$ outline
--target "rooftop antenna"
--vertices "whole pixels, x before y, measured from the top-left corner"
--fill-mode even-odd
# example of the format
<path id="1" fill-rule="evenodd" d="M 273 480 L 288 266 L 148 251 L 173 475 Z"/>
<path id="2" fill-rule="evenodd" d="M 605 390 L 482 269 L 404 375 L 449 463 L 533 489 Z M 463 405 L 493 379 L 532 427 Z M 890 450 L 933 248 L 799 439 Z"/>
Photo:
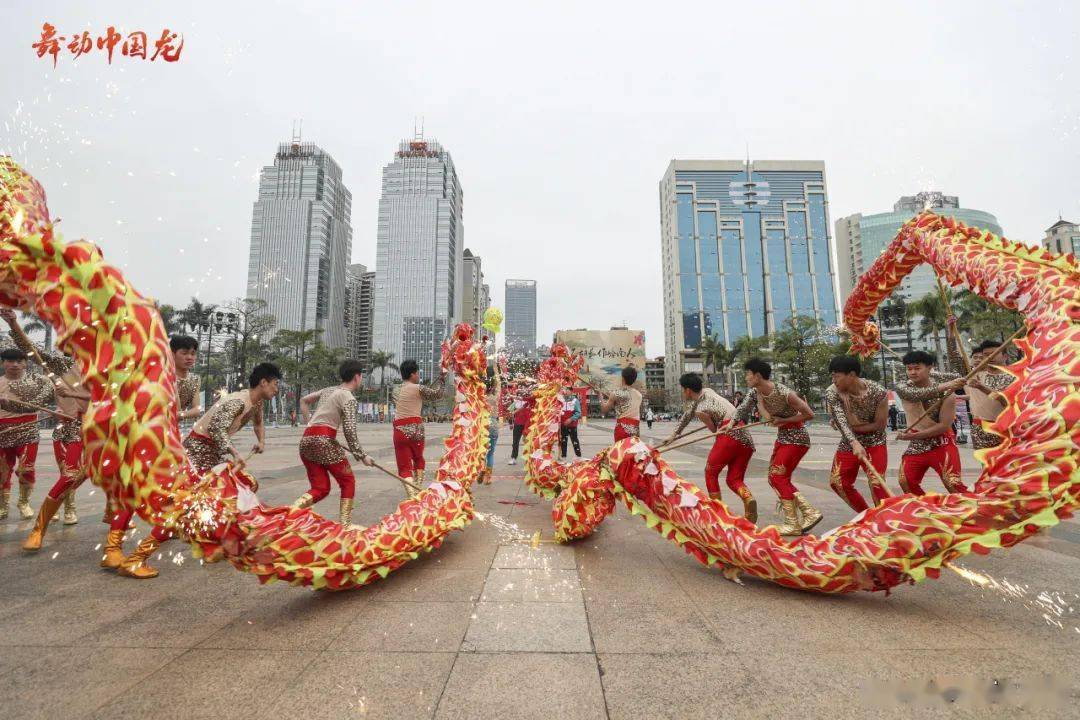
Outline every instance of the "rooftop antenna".
<path id="1" fill-rule="evenodd" d="M 414 141 L 422 141 L 424 138 L 424 119 L 422 115 L 418 118 L 414 117 Z M 419 121 L 419 125 L 418 127 L 417 121 Z"/>
<path id="2" fill-rule="evenodd" d="M 302 132 L 302 119 L 298 120 L 294 119 L 292 129 L 292 144 L 298 144 L 301 142 Z"/>

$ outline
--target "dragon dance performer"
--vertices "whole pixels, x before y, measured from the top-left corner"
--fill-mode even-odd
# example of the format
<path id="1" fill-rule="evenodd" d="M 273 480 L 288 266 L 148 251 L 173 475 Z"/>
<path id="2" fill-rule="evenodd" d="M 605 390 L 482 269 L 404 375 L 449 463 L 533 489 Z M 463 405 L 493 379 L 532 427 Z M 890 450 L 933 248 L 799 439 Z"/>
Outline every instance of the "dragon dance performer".
<path id="1" fill-rule="evenodd" d="M 422 487 L 424 482 L 425 462 L 424 458 L 425 432 L 422 411 L 424 401 L 435 401 L 442 395 L 445 375 L 441 376 L 435 384 L 429 387 L 421 385 L 418 364 L 415 360 L 406 360 L 401 363 L 400 370 L 403 382 L 397 389 L 395 395 L 395 418 L 393 422 L 393 442 L 398 473 L 403 478 L 412 478 L 415 484 Z M 410 497 L 414 495 L 415 491 L 407 487 L 406 491 Z"/>
<path id="2" fill-rule="evenodd" d="M 973 419 L 971 426 L 973 445 L 974 449 L 984 449 L 997 446 L 1001 441 L 1001 437 L 983 428 L 981 420 L 987 424 L 993 422 L 1004 409 L 1005 405 L 998 394 L 1014 382 L 1015 378 L 999 366 L 992 364 L 985 371 L 978 374 L 968 382 L 966 390 Z M 973 351 L 971 359 L 973 364 L 978 365 L 989 355 L 998 349 L 1000 342 L 992 340 L 986 340 Z"/>
<path id="3" fill-rule="evenodd" d="M 330 476 L 334 478 L 340 489 L 339 513 L 341 525 L 350 525 L 354 504 L 356 479 L 344 449 L 336 440 L 338 429 L 342 429 L 347 449 L 359 460 L 369 467 L 375 463 L 364 451 L 357 437 L 358 403 L 354 394 L 363 382 L 363 364 L 355 360 L 345 360 L 338 369 L 342 384 L 311 393 L 301 399 L 301 412 L 307 426 L 300 441 L 299 454 L 306 471 L 311 489 L 302 495 L 292 504 L 292 508 L 307 508 L 325 498 L 330 493 Z"/>
<path id="4" fill-rule="evenodd" d="M 202 473 L 227 460 L 229 455 L 240 458 L 229 439 L 251 420 L 257 440 L 252 452 L 263 453 L 265 442 L 262 411 L 264 402 L 276 396 L 282 374 L 276 365 L 264 362 L 257 365 L 249 375 L 249 388 L 226 395 L 217 401 L 195 424 L 183 444 L 195 472 Z M 119 575 L 140 579 L 155 578 L 159 572 L 148 564 L 148 559 L 160 545 L 171 537 L 171 531 L 156 525 L 148 537 L 143 539 L 132 554 L 124 557 L 121 548 L 123 537 L 131 517 L 130 513 L 119 513 L 111 526 L 102 567 L 117 569 Z"/>
<path id="5" fill-rule="evenodd" d="M 908 381 L 897 381 L 896 389 L 909 419 L 919 419 L 931 406 L 938 405 L 934 412 L 919 420 L 916 427 L 909 426 L 896 437 L 910 442 L 902 457 L 899 478 L 900 487 L 904 493 L 925 494 L 921 484 L 928 469 L 934 469 L 949 492 L 968 492 L 961 480 L 961 466 L 959 453 L 952 428 L 956 409 L 954 391 L 963 386 L 964 381 L 953 374 L 931 374 L 937 359 L 928 352 L 917 350 L 906 353 L 902 358 Z M 939 384 L 932 381 L 942 377 L 953 378 Z"/>
<path id="6" fill-rule="evenodd" d="M 4 372 L 0 380 L 0 520 L 8 516 L 13 473 L 19 477 L 18 511 L 23 519 L 30 519 L 34 514 L 28 502 L 35 480 L 35 467 L 40 438 L 38 411 L 32 407 L 49 401 L 52 394 L 51 384 L 45 377 L 27 373 L 27 352 L 15 347 L 10 347 L 0 352 Z"/>
<path id="7" fill-rule="evenodd" d="M 711 499 L 722 500 L 718 477 L 723 469 L 727 468 L 726 484 L 743 501 L 744 517 L 756 524 L 758 515 L 756 500 L 745 483 L 745 473 L 755 449 L 754 441 L 747 430 L 737 428 L 716 436 L 706 462 L 705 471 L 706 486 Z M 724 425 L 734 423 L 737 408 L 710 388 L 705 387 L 701 376 L 695 373 L 685 373 L 679 380 L 684 399 L 693 403 L 683 415 L 678 425 L 664 443 L 669 443 L 682 433 L 692 420 L 696 417 L 713 433 Z"/>
<path id="8" fill-rule="evenodd" d="M 744 363 L 745 377 L 749 391 L 737 409 L 736 420 L 749 423 L 752 408 L 756 405 L 760 417 L 778 428 L 777 437 L 769 464 L 768 481 L 778 496 L 784 520 L 777 530 L 782 535 L 797 535 L 807 532 L 822 520 L 822 515 L 793 485 L 792 476 L 799 463 L 810 447 L 810 436 L 803 424 L 815 416 L 803 398 L 786 386 L 771 380 L 771 365 L 756 356 Z"/>
<path id="9" fill-rule="evenodd" d="M 10 326 L 10 335 L 19 349 L 26 353 L 37 355 L 45 364 L 45 369 L 58 379 L 52 389 L 52 397 L 60 413 L 74 419 L 59 418 L 53 432 L 53 448 L 59 471 L 59 478 L 50 490 L 38 512 L 34 527 L 23 546 L 27 550 L 38 550 L 48 526 L 62 503 L 65 509 L 63 521 L 65 525 L 77 524 L 78 520 L 74 499 L 77 488 L 87 477 L 82 464 L 83 443 L 81 431 L 82 417 L 88 409 L 90 398 L 89 392 L 79 387 L 81 380 L 75 368 L 73 359 L 60 353 L 50 352 L 34 346 L 17 322 L 13 310 L 3 310 L 0 315 Z"/>
<path id="10" fill-rule="evenodd" d="M 637 369 L 630 366 L 623 368 L 621 375 L 622 386 L 609 395 L 602 392 L 602 399 L 601 412 L 606 413 L 614 409 L 616 413 L 616 425 L 614 431 L 614 438 L 616 442 L 629 437 L 639 437 L 640 415 L 643 396 L 633 385 L 637 380 Z"/>
<path id="11" fill-rule="evenodd" d="M 861 365 L 858 359 L 849 355 L 839 355 L 830 360 L 829 369 L 833 382 L 827 389 L 825 395 L 833 427 L 840 432 L 841 438 L 834 456 L 830 478 L 830 486 L 856 513 L 868 509 L 866 501 L 854 486 L 861 466 L 870 464 L 878 474 L 879 478 L 868 477 L 871 493 L 877 505 L 890 495 L 879 479 L 884 477 L 888 462 L 885 428 L 888 421 L 888 391 L 879 384 L 861 377 Z"/>
<path id="12" fill-rule="evenodd" d="M 197 362 L 199 342 L 194 338 L 184 335 L 175 335 L 170 338 L 170 348 L 176 375 L 175 390 L 177 397 L 177 429 L 181 420 L 197 417 L 203 413 L 202 407 L 196 404 L 201 383 L 199 376 L 192 372 Z M 133 511 L 114 509 L 112 498 L 107 497 L 104 522 L 110 526 L 104 545 L 105 551 L 100 565 L 108 569 L 117 569 L 122 565 L 125 557 L 122 548 L 124 534 L 130 528 Z"/>

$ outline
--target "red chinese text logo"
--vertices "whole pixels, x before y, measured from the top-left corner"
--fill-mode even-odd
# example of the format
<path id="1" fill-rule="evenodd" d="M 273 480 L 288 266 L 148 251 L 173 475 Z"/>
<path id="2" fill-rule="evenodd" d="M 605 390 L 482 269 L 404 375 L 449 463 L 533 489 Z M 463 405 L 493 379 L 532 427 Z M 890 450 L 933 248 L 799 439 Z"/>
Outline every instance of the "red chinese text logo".
<path id="1" fill-rule="evenodd" d="M 131 32 L 123 37 L 113 26 L 109 26 L 104 34 L 95 38 L 87 31 L 70 36 L 57 35 L 55 26 L 44 22 L 40 40 L 32 45 L 39 58 L 51 55 L 55 68 L 61 51 L 64 47 L 75 59 L 96 49 L 106 51 L 110 65 L 116 50 L 125 57 L 154 61 L 161 59 L 166 62 L 175 62 L 179 60 L 184 44 L 184 37 L 165 28 L 151 46 L 146 32 L 140 31 Z"/>

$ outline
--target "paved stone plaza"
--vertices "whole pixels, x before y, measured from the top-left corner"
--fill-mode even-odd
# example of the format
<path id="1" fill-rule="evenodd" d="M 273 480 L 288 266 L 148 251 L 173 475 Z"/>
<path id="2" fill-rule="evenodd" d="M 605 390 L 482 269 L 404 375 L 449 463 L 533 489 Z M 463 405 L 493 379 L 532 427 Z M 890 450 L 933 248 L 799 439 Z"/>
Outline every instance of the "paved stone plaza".
<path id="1" fill-rule="evenodd" d="M 699 564 L 620 507 L 593 537 L 569 547 L 551 544 L 550 506 L 523 487 L 521 465 L 507 467 L 510 432 L 502 432 L 494 485 L 475 488 L 479 519 L 435 551 L 369 587 L 336 594 L 259 583 L 225 564 L 202 567 L 180 543 L 165 544 L 157 580 L 133 581 L 99 569 L 103 497 L 86 485 L 79 493 L 80 524 L 68 528 L 54 522 L 42 551 L 31 557 L 19 547 L 31 523 L 11 517 L 0 526 L 0 718 L 501 718 L 660 718 L 1017 717 L 1017 706 L 980 707 L 966 694 L 952 708 L 897 706 L 900 688 L 954 681 L 987 688 L 994 679 L 1032 684 L 1049 673 L 1066 697 L 1064 706 L 1027 713 L 1023 717 L 1080 717 L 1076 672 L 1080 656 L 1080 525 L 1074 520 L 1012 550 L 964 559 L 961 565 L 1021 587 L 1016 597 L 974 586 L 957 575 L 884 594 L 821 598 L 748 579 L 740 586 Z M 252 460 L 264 502 L 288 504 L 308 486 L 296 452 L 298 428 L 269 429 L 267 453 Z M 836 434 L 819 425 L 814 446 L 794 480 L 825 514 L 824 531 L 852 515 L 826 484 Z M 365 525 L 392 510 L 403 494 L 392 478 L 363 470 L 354 520 Z M 771 493 L 763 477 L 771 436 L 762 430 L 750 475 L 766 523 L 772 521 Z M 706 447 L 692 446 L 670 456 L 683 477 L 701 482 Z M 392 467 L 389 427 L 364 425 L 360 440 Z M 50 451 L 43 441 L 34 508 L 57 475 Z M 594 454 L 610 440 L 610 422 L 582 428 L 583 451 Z M 1049 623 L 1038 594 L 1055 593 L 1075 611 Z M 863 690 L 874 681 L 890 681 L 894 689 L 884 710 Z M 429 425 L 428 463 L 437 462 L 447 425 Z M 889 479 L 893 490 L 901 443 L 892 443 Z M 976 476 L 971 450 L 963 449 L 966 482 Z M 316 508 L 336 518 L 336 493 Z M 538 550 L 528 540 L 537 529 L 544 533 Z M 657 424 L 652 433 L 661 439 L 671 424 Z M 250 445 L 250 430 L 236 444 Z"/>

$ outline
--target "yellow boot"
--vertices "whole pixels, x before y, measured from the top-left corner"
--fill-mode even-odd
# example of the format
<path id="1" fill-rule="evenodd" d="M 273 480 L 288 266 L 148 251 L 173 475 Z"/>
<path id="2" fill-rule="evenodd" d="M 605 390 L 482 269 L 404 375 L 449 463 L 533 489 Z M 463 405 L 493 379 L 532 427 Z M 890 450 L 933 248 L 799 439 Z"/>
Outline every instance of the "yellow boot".
<path id="1" fill-rule="evenodd" d="M 40 549 L 42 542 L 50 521 L 60 507 L 61 501 L 47 496 L 38 512 L 34 527 L 23 544 L 23 549 L 27 551 L 36 551 Z"/>
<path id="2" fill-rule="evenodd" d="M 103 559 L 101 561 L 100 566 L 107 569 L 118 569 L 122 564 L 125 558 L 122 549 L 122 544 L 126 530 L 110 530 L 107 535 L 104 551 Z"/>
<path id="3" fill-rule="evenodd" d="M 781 525 L 775 526 L 779 534 L 783 536 L 796 536 L 802 534 L 802 530 L 798 520 L 795 500 L 785 500 L 781 499 L 778 504 L 784 521 Z"/>
<path id="4" fill-rule="evenodd" d="M 34 517 L 34 513 L 30 505 L 30 497 L 33 486 L 28 484 L 20 483 L 18 500 L 16 505 L 22 519 L 28 519 Z"/>
<path id="5" fill-rule="evenodd" d="M 747 486 L 742 486 L 737 493 L 742 501 L 744 506 L 744 517 L 752 523 L 756 524 L 758 519 L 758 510 L 756 500 Z"/>
<path id="6" fill-rule="evenodd" d="M 314 502 L 314 496 L 310 493 L 304 493 L 292 503 L 291 508 L 296 509 L 305 509 L 310 507 Z"/>
<path id="7" fill-rule="evenodd" d="M 76 510 L 75 497 L 75 489 L 73 488 L 66 493 L 63 500 L 64 511 L 63 520 L 63 525 L 73 525 L 78 523 L 78 518 Z"/>
<path id="8" fill-rule="evenodd" d="M 351 498 L 342 498 L 339 505 L 340 517 L 340 522 L 348 530 L 362 530 L 366 529 L 364 526 L 353 524 L 351 520 L 354 507 L 354 500 Z"/>
<path id="9" fill-rule="evenodd" d="M 118 569 L 119 574 L 128 577 L 139 579 L 149 579 L 158 576 L 159 572 L 148 564 L 149 558 L 161 543 L 151 536 L 141 541 L 134 552 L 126 558 Z"/>
<path id="10" fill-rule="evenodd" d="M 0 490 L 0 520 L 3 520 L 7 518 L 9 513 L 10 495 L 10 490 Z"/>
<path id="11" fill-rule="evenodd" d="M 823 518 L 822 513 L 809 503 L 801 493 L 795 492 L 795 502 L 802 517 L 800 527 L 802 532 L 806 533 L 819 523 Z"/>

